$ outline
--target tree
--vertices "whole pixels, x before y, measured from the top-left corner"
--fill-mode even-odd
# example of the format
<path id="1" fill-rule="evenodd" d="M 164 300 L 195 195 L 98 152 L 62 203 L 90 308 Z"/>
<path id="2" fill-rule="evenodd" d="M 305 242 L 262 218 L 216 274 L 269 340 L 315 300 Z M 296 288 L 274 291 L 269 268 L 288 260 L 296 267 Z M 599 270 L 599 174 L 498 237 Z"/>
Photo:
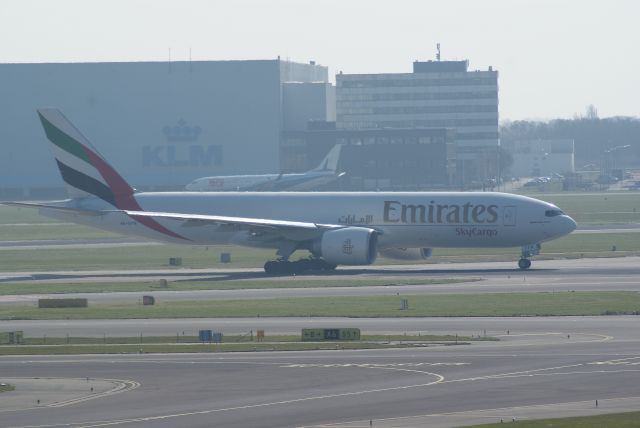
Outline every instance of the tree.
<path id="1" fill-rule="evenodd" d="M 589 120 L 596 120 L 600 117 L 598 117 L 598 113 L 596 107 L 592 104 L 591 104 L 586 107 L 586 114 L 585 118 Z"/>

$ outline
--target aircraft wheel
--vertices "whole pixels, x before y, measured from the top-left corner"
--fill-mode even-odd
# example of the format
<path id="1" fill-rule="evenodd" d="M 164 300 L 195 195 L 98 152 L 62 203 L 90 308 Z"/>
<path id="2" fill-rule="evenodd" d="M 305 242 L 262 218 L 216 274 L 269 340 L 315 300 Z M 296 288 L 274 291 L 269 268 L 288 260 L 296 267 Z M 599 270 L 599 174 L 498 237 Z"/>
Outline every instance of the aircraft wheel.
<path id="1" fill-rule="evenodd" d="M 272 261 L 267 261 L 264 266 L 264 269 L 265 273 L 270 274 L 276 274 L 278 269 L 278 262 Z"/>
<path id="2" fill-rule="evenodd" d="M 265 272 L 270 275 L 283 275 L 297 273 L 302 270 L 300 266 L 296 262 L 282 261 L 269 261 L 265 263 L 264 268 Z"/>
<path id="3" fill-rule="evenodd" d="M 305 271 L 314 270 L 315 266 L 313 260 L 305 259 L 301 259 L 297 261 L 293 263 L 293 264 L 295 268 L 295 273 L 301 273 Z"/>
<path id="4" fill-rule="evenodd" d="M 520 269 L 525 270 L 531 267 L 531 261 L 528 259 L 523 258 L 518 261 L 518 265 Z"/>
<path id="5" fill-rule="evenodd" d="M 326 271 L 334 271 L 337 267 L 337 265 L 329 263 L 325 261 L 323 261 L 323 264 L 322 269 Z"/>

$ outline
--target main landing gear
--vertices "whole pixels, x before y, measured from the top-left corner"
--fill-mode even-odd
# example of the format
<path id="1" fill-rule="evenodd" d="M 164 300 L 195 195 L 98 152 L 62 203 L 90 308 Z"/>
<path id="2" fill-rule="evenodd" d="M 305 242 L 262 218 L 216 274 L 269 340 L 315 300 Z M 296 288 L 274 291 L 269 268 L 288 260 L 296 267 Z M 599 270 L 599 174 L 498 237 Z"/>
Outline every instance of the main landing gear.
<path id="1" fill-rule="evenodd" d="M 302 259 L 292 262 L 283 259 L 274 261 L 265 262 L 264 269 L 267 274 L 281 275 L 286 274 L 297 274 L 309 271 L 332 271 L 336 269 L 336 265 L 328 263 L 324 260 L 316 258 L 312 258 L 308 259 Z"/>
<path id="2" fill-rule="evenodd" d="M 518 262 L 518 267 L 523 270 L 528 269 L 531 265 L 531 260 L 530 260 L 526 258 L 521 258 Z"/>
<path id="3" fill-rule="evenodd" d="M 541 247 L 540 243 L 535 243 L 537 244 L 526 245 L 522 247 L 521 259 L 518 262 L 518 266 L 521 270 L 525 270 L 530 268 L 531 264 L 531 260 L 529 258 L 539 254 Z"/>

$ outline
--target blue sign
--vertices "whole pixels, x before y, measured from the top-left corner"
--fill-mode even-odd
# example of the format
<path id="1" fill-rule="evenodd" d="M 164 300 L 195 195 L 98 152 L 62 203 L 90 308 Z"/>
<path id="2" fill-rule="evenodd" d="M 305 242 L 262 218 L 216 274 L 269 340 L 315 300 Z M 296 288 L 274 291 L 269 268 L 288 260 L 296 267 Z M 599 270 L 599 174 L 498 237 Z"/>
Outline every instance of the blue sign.
<path id="1" fill-rule="evenodd" d="M 204 342 L 211 342 L 212 340 L 212 330 L 199 330 L 199 341 Z"/>

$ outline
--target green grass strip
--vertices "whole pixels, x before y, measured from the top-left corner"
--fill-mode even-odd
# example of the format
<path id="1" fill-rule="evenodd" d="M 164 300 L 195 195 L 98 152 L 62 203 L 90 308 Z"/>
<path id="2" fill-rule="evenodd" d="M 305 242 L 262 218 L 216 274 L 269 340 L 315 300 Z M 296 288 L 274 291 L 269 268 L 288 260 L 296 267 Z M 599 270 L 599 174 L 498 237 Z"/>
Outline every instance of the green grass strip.
<path id="1" fill-rule="evenodd" d="M 463 316 L 558 316 L 581 315 L 640 314 L 640 293 L 623 291 L 606 292 L 573 292 L 509 293 L 403 296 L 409 300 L 409 310 L 400 310 L 400 296 L 284 298 L 280 299 L 234 300 L 164 301 L 157 299 L 155 306 L 142 306 L 135 302 L 100 304 L 90 304 L 88 308 L 39 309 L 32 305 L 3 305 L 0 309 L 0 320 L 33 319 L 109 319 L 255 317 L 424 317 Z"/>
<path id="2" fill-rule="evenodd" d="M 513 425 L 522 428 L 600 428 L 604 427 L 627 428 L 636 428 L 640 427 L 640 412 L 630 412 L 626 413 L 621 413 L 591 416 L 549 419 L 531 420 L 519 420 Z M 508 424 L 495 423 L 497 424 L 486 424 L 470 426 L 466 428 L 503 428 L 510 425 Z"/>

